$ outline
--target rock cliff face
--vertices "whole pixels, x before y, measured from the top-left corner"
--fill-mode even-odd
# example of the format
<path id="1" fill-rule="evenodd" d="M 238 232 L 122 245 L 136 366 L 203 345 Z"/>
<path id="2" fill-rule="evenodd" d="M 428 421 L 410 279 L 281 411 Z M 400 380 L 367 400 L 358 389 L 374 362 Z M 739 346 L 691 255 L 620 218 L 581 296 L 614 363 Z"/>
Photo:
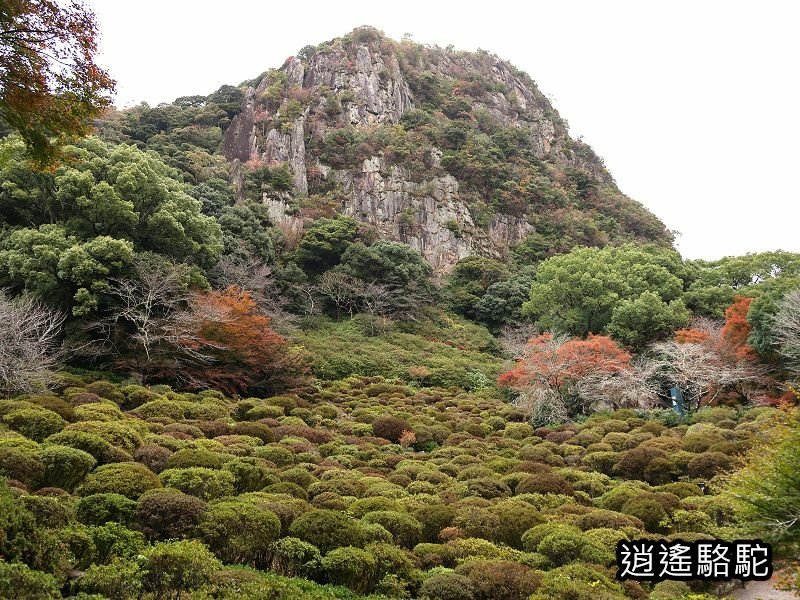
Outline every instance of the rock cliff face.
<path id="1" fill-rule="evenodd" d="M 466 53 L 389 40 L 371 28 L 361 28 L 346 36 L 314 48 L 307 47 L 277 70 L 267 73 L 247 87 L 241 111 L 226 130 L 222 151 L 234 164 L 233 179 L 240 191 L 247 169 L 288 167 L 293 187 L 292 193 L 262 192 L 273 222 L 297 236 L 306 220 L 327 211 L 344 214 L 374 226 L 384 237 L 404 242 L 419 250 L 437 271 L 446 271 L 460 259 L 474 253 L 503 259 L 511 246 L 534 232 L 574 220 L 577 213 L 595 214 L 600 196 L 614 205 L 611 225 L 604 223 L 596 235 L 600 243 L 627 238 L 658 238 L 667 236 L 662 225 L 639 205 L 621 195 L 599 159 L 584 145 L 569 138 L 565 124 L 531 79 L 496 57 L 485 53 Z M 581 197 L 582 188 L 593 189 L 592 197 Z"/>

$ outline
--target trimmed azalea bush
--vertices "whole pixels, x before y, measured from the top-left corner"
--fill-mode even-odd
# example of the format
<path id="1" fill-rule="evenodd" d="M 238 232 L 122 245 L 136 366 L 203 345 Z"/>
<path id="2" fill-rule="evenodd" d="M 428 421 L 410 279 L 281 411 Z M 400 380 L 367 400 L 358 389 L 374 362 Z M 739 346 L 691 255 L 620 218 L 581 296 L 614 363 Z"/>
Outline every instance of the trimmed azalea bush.
<path id="1" fill-rule="evenodd" d="M 280 534 L 281 522 L 274 513 L 254 503 L 233 500 L 229 501 L 219 501 L 211 504 L 200 520 L 199 527 L 200 536 L 214 553 L 226 563 L 248 564 L 254 566 L 265 565 L 273 544 Z"/>
<path id="2" fill-rule="evenodd" d="M 81 496 L 102 493 L 116 493 L 135 500 L 147 490 L 162 487 L 161 481 L 158 476 L 143 465 L 136 463 L 115 463 L 101 466 L 87 476 L 79 490 Z"/>

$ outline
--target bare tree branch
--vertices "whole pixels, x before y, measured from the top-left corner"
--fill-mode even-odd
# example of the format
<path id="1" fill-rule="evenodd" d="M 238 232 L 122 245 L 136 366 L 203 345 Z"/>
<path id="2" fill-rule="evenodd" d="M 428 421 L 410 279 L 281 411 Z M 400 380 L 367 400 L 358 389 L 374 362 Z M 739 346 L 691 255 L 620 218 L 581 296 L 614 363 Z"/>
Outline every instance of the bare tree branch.
<path id="1" fill-rule="evenodd" d="M 528 347 L 528 341 L 539 333 L 538 329 L 531 323 L 527 323 L 516 327 L 506 326 L 501 330 L 500 341 L 502 347 L 513 359 L 518 359 L 523 357 Z"/>
<path id="2" fill-rule="evenodd" d="M 32 298 L 24 296 L 11 300 L 4 290 L 0 290 L 0 390 L 7 397 L 16 393 L 32 392 L 47 389 L 52 382 L 53 373 L 63 355 L 63 347 L 60 341 L 61 328 L 65 319 L 65 314 L 50 309 Z"/>
<path id="3" fill-rule="evenodd" d="M 708 324 L 706 331 L 709 335 L 707 340 L 694 343 L 681 343 L 674 341 L 667 341 L 654 344 L 650 348 L 648 369 L 652 377 L 681 390 L 684 397 L 684 408 L 689 411 L 697 410 L 702 404 L 711 404 L 719 392 L 727 386 L 758 383 L 766 372 L 765 368 L 749 360 L 737 358 L 722 338 L 719 326 Z"/>
<path id="4" fill-rule="evenodd" d="M 772 325 L 772 332 L 780 353 L 784 358 L 788 367 L 796 374 L 800 374 L 800 288 L 788 292 L 779 303 L 778 311 L 774 317 Z"/>
<path id="5" fill-rule="evenodd" d="M 231 286 L 235 286 L 247 292 L 256 303 L 260 312 L 271 319 L 274 327 L 278 330 L 283 332 L 290 331 L 296 324 L 296 317 L 288 311 L 289 298 L 285 292 L 280 286 L 271 268 L 258 258 L 241 259 L 225 255 L 209 273 L 209 279 L 215 289 L 225 289 Z"/>

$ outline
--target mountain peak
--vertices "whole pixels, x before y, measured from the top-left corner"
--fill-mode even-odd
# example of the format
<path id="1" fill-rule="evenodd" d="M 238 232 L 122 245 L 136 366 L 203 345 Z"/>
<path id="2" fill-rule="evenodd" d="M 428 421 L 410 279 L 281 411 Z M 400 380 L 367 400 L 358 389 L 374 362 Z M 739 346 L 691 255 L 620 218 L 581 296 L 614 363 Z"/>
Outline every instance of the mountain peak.
<path id="1" fill-rule="evenodd" d="M 369 224 L 387 238 L 401 241 L 419 250 L 438 271 L 446 271 L 460 259 L 474 253 L 503 259 L 514 245 L 525 243 L 541 257 L 563 251 L 571 244 L 601 245 L 633 240 L 668 243 L 672 240 L 662 223 L 640 205 L 622 194 L 599 158 L 588 145 L 569 136 L 566 123 L 528 75 L 486 51 L 469 52 L 390 39 L 377 29 L 366 25 L 334 40 L 303 48 L 282 65 L 247 83 L 241 110 L 225 133 L 223 152 L 234 163 L 233 178 L 242 199 L 246 194 L 245 178 L 253 172 L 285 167 L 291 175 L 292 189 L 279 191 L 266 186 L 255 194 L 269 206 L 272 221 L 297 233 L 305 219 L 342 213 Z"/>

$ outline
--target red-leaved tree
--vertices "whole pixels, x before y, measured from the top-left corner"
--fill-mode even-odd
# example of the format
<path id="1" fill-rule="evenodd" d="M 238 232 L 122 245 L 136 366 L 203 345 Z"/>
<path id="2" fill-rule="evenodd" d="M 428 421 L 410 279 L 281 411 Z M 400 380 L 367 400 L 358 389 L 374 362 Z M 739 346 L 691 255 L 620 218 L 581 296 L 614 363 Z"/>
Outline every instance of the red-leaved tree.
<path id="1" fill-rule="evenodd" d="M 499 383 L 509 385 L 524 385 L 536 380 L 552 387 L 560 388 L 570 381 L 598 372 L 609 374 L 618 373 L 629 366 L 631 355 L 608 336 L 591 335 L 586 339 L 574 339 L 555 337 L 550 333 L 544 333 L 529 339 L 527 346 L 527 350 L 514 369 L 499 376 Z"/>
<path id="2" fill-rule="evenodd" d="M 748 297 L 743 297 L 737 296 L 731 305 L 726 309 L 725 316 L 725 322 L 721 332 L 722 340 L 727 343 L 731 351 L 740 359 L 756 359 L 756 354 L 753 348 L 747 344 L 747 340 L 752 330 L 751 326 L 747 319 L 748 312 L 753 299 Z"/>
<path id="3" fill-rule="evenodd" d="M 594 409 L 639 404 L 653 398 L 652 392 L 645 388 L 647 379 L 638 372 L 638 365 L 631 362 L 631 355 L 608 336 L 591 335 L 586 339 L 571 339 L 567 337 L 556 337 L 549 333 L 543 333 L 530 339 L 525 350 L 513 369 L 499 376 L 498 383 L 512 388 L 518 393 L 517 406 L 529 413 L 531 420 L 538 423 L 556 422 Z"/>
<path id="4" fill-rule="evenodd" d="M 0 5 L 0 120 L 17 130 L 38 163 L 48 163 L 53 159 L 56 147 L 68 137 L 88 134 L 92 119 L 110 104 L 115 82 L 95 61 L 97 50 L 97 26 L 94 14 L 79 1 L 33 0 L 4 0 Z"/>
<path id="5" fill-rule="evenodd" d="M 307 371 L 300 353 L 290 348 L 288 340 L 271 328 L 271 319 L 258 311 L 256 303 L 248 293 L 234 285 L 223 291 L 214 291 L 197 294 L 192 301 L 193 313 L 202 316 L 196 324 L 196 335 L 187 338 L 184 343 L 205 356 L 207 360 L 186 370 L 185 374 L 196 386 L 213 387 L 231 394 L 270 394 L 301 386 Z"/>
<path id="6" fill-rule="evenodd" d="M 709 339 L 709 335 L 708 331 L 696 328 L 691 328 L 687 329 L 680 329 L 675 332 L 674 337 L 674 341 L 679 344 L 694 343 L 702 343 Z"/>

